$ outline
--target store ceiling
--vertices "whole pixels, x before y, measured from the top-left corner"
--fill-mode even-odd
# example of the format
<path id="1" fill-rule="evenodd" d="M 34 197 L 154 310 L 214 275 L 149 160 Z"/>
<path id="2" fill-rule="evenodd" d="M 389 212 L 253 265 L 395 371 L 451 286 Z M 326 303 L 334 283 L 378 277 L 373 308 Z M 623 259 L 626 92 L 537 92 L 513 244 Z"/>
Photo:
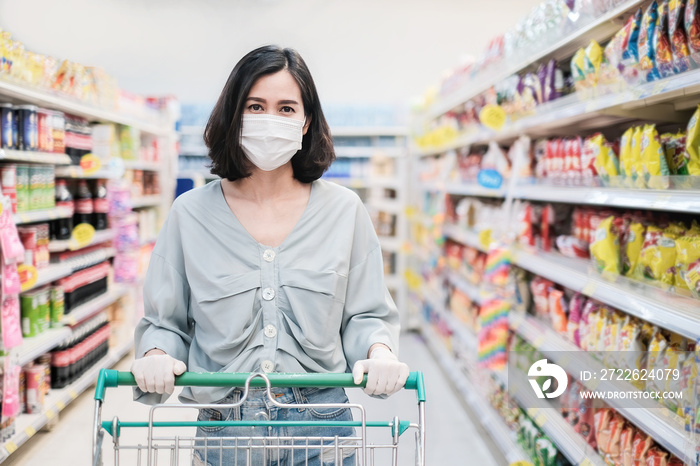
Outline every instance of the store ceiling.
<path id="1" fill-rule="evenodd" d="M 504 31 L 530 10 L 540 0 L 431 0 L 352 1 L 332 0 L 100 0 L 21 0 L 0 0 L 0 27 L 9 31 L 31 50 L 102 67 L 117 78 L 122 88 L 141 93 L 174 93 L 184 102 L 209 102 L 215 100 L 235 62 L 251 49 L 264 44 L 273 43 L 298 49 L 311 69 L 324 102 L 335 104 L 407 104 L 468 54 L 478 54 L 493 36 Z"/>

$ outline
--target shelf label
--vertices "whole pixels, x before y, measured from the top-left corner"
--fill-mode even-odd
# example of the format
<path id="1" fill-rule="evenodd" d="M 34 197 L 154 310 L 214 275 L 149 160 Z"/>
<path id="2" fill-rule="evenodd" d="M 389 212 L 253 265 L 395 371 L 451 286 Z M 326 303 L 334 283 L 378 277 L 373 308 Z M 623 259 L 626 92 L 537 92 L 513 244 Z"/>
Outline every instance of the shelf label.
<path id="1" fill-rule="evenodd" d="M 36 434 L 36 431 L 34 427 L 32 426 L 28 426 L 25 430 L 25 434 L 29 437 L 31 437 Z"/>
<path id="2" fill-rule="evenodd" d="M 77 398 L 78 394 L 74 389 L 72 389 L 69 391 L 69 395 L 74 401 Z"/>
<path id="3" fill-rule="evenodd" d="M 73 228 L 70 244 L 70 249 L 74 250 L 83 248 L 89 245 L 93 242 L 95 235 L 95 228 L 91 225 L 86 223 L 82 223 Z"/>
<path id="4" fill-rule="evenodd" d="M 483 126 L 498 131 L 504 126 L 506 119 L 506 114 L 502 107 L 498 105 L 485 105 L 480 112 L 479 118 Z"/>
<path id="5" fill-rule="evenodd" d="M 48 420 L 52 420 L 55 416 L 55 412 L 52 410 L 47 410 L 45 414 L 45 415 Z"/>
<path id="6" fill-rule="evenodd" d="M 499 189 L 502 185 L 503 181 L 503 177 L 497 170 L 493 169 L 484 169 L 479 171 L 477 178 L 478 184 L 483 187 L 489 189 Z"/>
<path id="7" fill-rule="evenodd" d="M 532 466 L 534 465 L 530 462 L 526 461 L 516 461 L 518 462 L 510 463 L 509 466 Z"/>
<path id="8" fill-rule="evenodd" d="M 535 419 L 535 423 L 540 427 L 544 426 L 547 420 L 546 416 L 543 414 L 539 414 Z"/>
<path id="9" fill-rule="evenodd" d="M 534 340 L 533 345 L 534 348 L 539 350 L 544 342 L 545 342 L 545 337 L 544 335 L 540 335 Z"/>
<path id="10" fill-rule="evenodd" d="M 34 287 L 38 280 L 38 272 L 36 268 L 32 265 L 24 264 L 20 264 L 17 268 L 18 273 L 20 278 L 21 288 L 22 292 L 26 291 Z"/>
<path id="11" fill-rule="evenodd" d="M 62 400 L 58 400 L 56 404 L 57 407 L 59 411 L 62 411 L 64 409 L 66 405 L 65 404 Z"/>
<path id="12" fill-rule="evenodd" d="M 593 296 L 597 288 L 596 282 L 594 281 L 588 281 L 584 286 L 581 291 L 582 294 L 589 296 Z"/>
<path id="13" fill-rule="evenodd" d="M 482 248 L 487 251 L 491 245 L 492 241 L 491 229 L 486 229 L 479 232 L 479 243 Z"/>
<path id="14" fill-rule="evenodd" d="M 586 458 L 580 463 L 580 466 L 594 466 L 593 462 L 590 459 Z"/>
<path id="15" fill-rule="evenodd" d="M 15 442 L 9 441 L 5 443 L 5 448 L 9 454 L 10 454 L 14 453 L 17 449 L 18 448 Z"/>
<path id="16" fill-rule="evenodd" d="M 101 160 L 92 154 L 90 153 L 83 156 L 80 161 L 80 166 L 82 169 L 84 175 L 91 175 L 95 173 L 100 170 L 101 166 Z"/>

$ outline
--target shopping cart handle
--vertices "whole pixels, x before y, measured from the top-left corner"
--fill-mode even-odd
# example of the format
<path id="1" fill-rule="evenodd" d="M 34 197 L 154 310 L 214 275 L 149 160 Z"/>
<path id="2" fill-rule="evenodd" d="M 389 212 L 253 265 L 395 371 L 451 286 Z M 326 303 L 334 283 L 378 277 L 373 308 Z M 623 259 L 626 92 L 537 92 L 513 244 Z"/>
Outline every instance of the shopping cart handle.
<path id="1" fill-rule="evenodd" d="M 361 384 L 357 385 L 353 380 L 352 374 L 342 373 L 331 373 L 321 374 L 317 373 L 297 374 L 274 373 L 266 375 L 270 381 L 271 386 L 276 387 L 365 387 L 367 380 L 366 374 Z M 187 372 L 175 378 L 175 385 L 179 386 L 232 387 L 243 387 L 252 373 L 205 373 Z M 101 368 L 96 386 L 95 399 L 103 401 L 106 388 L 121 386 L 135 386 L 136 382 L 132 373 Z M 425 402 L 425 392 L 423 374 L 419 371 L 410 372 L 404 388 L 417 391 L 418 401 Z M 256 377 L 250 381 L 250 387 L 265 387 L 266 383 L 262 378 Z"/>

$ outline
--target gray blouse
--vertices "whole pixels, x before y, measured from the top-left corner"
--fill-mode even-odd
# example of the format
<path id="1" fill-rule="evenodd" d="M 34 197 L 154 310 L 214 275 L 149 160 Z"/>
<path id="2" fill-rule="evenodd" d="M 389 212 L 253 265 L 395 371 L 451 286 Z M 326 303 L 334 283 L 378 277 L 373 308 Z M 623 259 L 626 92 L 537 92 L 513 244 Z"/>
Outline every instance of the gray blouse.
<path id="1" fill-rule="evenodd" d="M 313 182 L 308 203 L 298 223 L 280 246 L 273 248 L 258 243 L 243 227 L 227 205 L 219 180 L 186 193 L 176 199 L 156 243 L 147 273 L 144 288 L 145 315 L 135 330 L 136 358 L 142 357 L 149 349 L 158 348 L 175 358 L 186 362 L 190 372 L 268 372 L 323 373 L 348 371 L 357 360 L 366 359 L 371 344 L 382 343 L 398 353 L 399 314 L 384 282 L 381 248 L 369 216 L 359 197 L 348 189 L 323 180 Z M 225 397 L 229 391 L 227 387 L 193 388 L 184 389 L 180 398 L 184 402 L 215 402 Z M 145 394 L 136 388 L 135 399 L 148 403 L 159 403 L 167 398 L 156 394 Z"/>

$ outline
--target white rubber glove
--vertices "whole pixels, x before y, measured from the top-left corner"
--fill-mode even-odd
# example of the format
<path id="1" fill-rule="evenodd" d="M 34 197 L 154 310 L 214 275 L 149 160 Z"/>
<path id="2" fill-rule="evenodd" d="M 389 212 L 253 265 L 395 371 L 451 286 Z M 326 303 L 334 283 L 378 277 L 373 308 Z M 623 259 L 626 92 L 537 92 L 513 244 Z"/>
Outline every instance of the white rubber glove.
<path id="1" fill-rule="evenodd" d="M 372 351 L 369 359 L 357 361 L 353 367 L 352 373 L 355 384 L 361 383 L 365 373 L 368 374 L 367 384 L 363 391 L 367 394 L 376 396 L 383 395 L 390 396 L 403 388 L 409 374 L 409 368 L 407 364 L 400 362 L 396 356 L 387 348 L 383 346 L 379 346 Z"/>
<path id="2" fill-rule="evenodd" d="M 166 354 L 152 354 L 135 360 L 132 364 L 131 371 L 135 378 L 139 389 L 147 393 L 172 394 L 174 390 L 174 375 L 180 375 L 186 371 L 186 367 L 185 363 Z"/>

